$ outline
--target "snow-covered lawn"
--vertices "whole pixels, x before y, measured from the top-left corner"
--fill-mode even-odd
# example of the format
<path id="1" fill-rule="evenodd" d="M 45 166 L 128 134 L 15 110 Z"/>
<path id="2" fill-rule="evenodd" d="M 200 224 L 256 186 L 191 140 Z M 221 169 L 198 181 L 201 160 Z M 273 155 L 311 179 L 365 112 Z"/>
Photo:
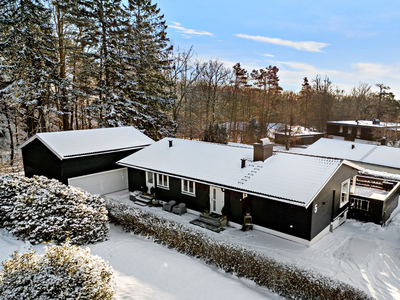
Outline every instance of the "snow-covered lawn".
<path id="1" fill-rule="evenodd" d="M 312 269 L 357 287 L 378 299 L 400 299 L 400 209 L 397 209 L 388 226 L 383 228 L 377 225 L 349 220 L 331 234 L 329 234 L 311 247 L 307 247 L 257 231 L 243 232 L 234 228 L 229 228 L 219 234 L 188 224 L 196 216 L 189 214 L 180 216 L 162 211 L 161 208 L 146 207 L 142 208 L 170 219 L 181 222 L 206 233 L 215 238 L 222 239 L 256 249 L 280 261 L 293 263 L 308 269 Z M 282 299 L 248 280 L 239 279 L 235 276 L 206 265 L 202 262 L 155 243 L 151 240 L 128 233 L 124 233 L 119 227 L 111 226 L 110 237 L 108 241 L 89 246 L 92 254 L 96 254 L 109 261 L 115 272 L 116 299 L 242 299 L 246 298 L 257 299 Z M 26 252 L 31 244 L 20 241 L 0 230 L 0 260 L 4 261 L 13 251 Z M 135 206 L 128 198 L 128 191 L 108 195 L 107 197 Z M 39 253 L 43 253 L 43 245 L 33 246 Z"/>
<path id="2" fill-rule="evenodd" d="M 256 285 L 252 282 L 237 277 L 206 265 L 202 262 L 155 243 L 151 240 L 128 233 L 123 232 L 121 228 L 111 224 L 110 237 L 108 241 L 89 246 L 91 254 L 98 255 L 107 260 L 114 270 L 114 280 L 116 291 L 116 299 L 158 300 L 215 299 L 235 299 L 239 300 L 247 298 L 254 299 L 270 299 L 274 300 L 283 299 L 267 290 Z M 4 230 L 0 230 L 0 260 L 3 261 L 8 258 L 10 254 L 17 250 L 22 253 L 27 252 L 31 246 L 29 242 L 20 241 L 8 234 Z M 38 253 L 44 253 L 43 245 L 32 246 Z"/>

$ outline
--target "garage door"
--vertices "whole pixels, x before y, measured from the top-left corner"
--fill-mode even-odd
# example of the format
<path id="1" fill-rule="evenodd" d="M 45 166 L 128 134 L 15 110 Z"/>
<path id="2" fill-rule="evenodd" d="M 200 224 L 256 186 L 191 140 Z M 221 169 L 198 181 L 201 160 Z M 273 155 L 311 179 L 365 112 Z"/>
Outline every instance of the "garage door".
<path id="1" fill-rule="evenodd" d="M 69 178 L 68 181 L 69 185 L 82 188 L 92 194 L 106 194 L 126 189 L 128 188 L 128 175 L 127 168 L 123 168 L 114 170 L 91 174 L 72 178 Z"/>

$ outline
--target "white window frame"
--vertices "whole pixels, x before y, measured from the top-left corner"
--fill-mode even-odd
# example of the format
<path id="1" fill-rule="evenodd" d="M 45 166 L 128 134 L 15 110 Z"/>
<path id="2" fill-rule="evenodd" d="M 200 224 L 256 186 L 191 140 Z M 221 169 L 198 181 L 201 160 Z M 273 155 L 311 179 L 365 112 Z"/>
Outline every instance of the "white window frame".
<path id="1" fill-rule="evenodd" d="M 192 196 L 196 196 L 195 182 L 183 179 L 181 179 L 181 193 L 184 194 Z M 192 190 L 190 190 L 190 186 L 192 183 Z"/>
<path id="2" fill-rule="evenodd" d="M 345 181 L 341 184 L 340 204 L 340 207 L 342 207 L 349 202 L 350 188 L 350 179 L 349 179 Z"/>
<path id="3" fill-rule="evenodd" d="M 343 133 L 343 127 L 341 124 L 339 127 L 339 133 Z"/>
<path id="4" fill-rule="evenodd" d="M 370 201 L 362 199 L 357 199 L 353 198 L 352 200 L 351 198 L 352 206 L 355 209 L 366 211 L 369 211 L 369 207 Z M 364 203 L 366 206 L 366 208 L 363 208 Z"/>
<path id="5" fill-rule="evenodd" d="M 157 174 L 157 187 L 165 189 L 169 189 L 169 176 L 161 174 Z"/>

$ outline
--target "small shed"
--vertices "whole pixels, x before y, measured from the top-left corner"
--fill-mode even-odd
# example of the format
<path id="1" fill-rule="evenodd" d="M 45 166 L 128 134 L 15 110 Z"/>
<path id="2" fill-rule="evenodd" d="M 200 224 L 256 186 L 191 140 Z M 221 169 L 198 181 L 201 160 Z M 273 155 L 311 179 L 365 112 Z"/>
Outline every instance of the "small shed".
<path id="1" fill-rule="evenodd" d="M 400 185 L 398 181 L 394 180 L 363 175 L 356 175 L 352 182 L 350 196 L 350 204 L 349 217 L 352 218 L 368 222 L 375 222 L 373 223 L 384 225 L 398 204 Z"/>
<path id="2" fill-rule="evenodd" d="M 117 165 L 116 162 L 155 142 L 134 127 L 116 127 L 114 128 L 106 128 L 70 131 L 38 133 L 26 141 L 20 146 L 23 158 L 25 176 L 41 175 L 58 180 L 65 184 L 81 187 L 91 193 L 104 194 L 128 188 L 127 169 Z"/>

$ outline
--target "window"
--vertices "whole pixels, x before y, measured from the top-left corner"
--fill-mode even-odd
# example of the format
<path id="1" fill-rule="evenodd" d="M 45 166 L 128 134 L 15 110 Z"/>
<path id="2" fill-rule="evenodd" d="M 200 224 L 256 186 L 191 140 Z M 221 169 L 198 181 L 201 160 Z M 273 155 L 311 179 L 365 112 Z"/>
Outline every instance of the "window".
<path id="1" fill-rule="evenodd" d="M 361 135 L 361 127 L 358 127 L 357 130 L 357 136 L 360 137 Z"/>
<path id="2" fill-rule="evenodd" d="M 340 207 L 341 207 L 346 204 L 349 200 L 349 195 L 350 183 L 350 179 L 349 179 L 342 183 L 341 188 L 341 192 Z"/>
<path id="3" fill-rule="evenodd" d="M 183 194 L 187 194 L 193 196 L 195 196 L 195 183 L 193 181 L 185 180 L 182 179 L 181 181 L 182 191 Z"/>
<path id="4" fill-rule="evenodd" d="M 343 131 L 343 127 L 341 124 L 339 127 L 339 133 L 342 133 Z"/>
<path id="5" fill-rule="evenodd" d="M 369 202 L 368 200 L 356 199 L 351 199 L 351 204 L 352 208 L 362 210 L 368 211 L 369 209 Z"/>
<path id="6" fill-rule="evenodd" d="M 152 184 L 154 183 L 154 173 L 152 172 L 146 172 L 147 182 L 147 183 Z"/>
<path id="7" fill-rule="evenodd" d="M 169 181 L 168 176 L 160 174 L 158 174 L 157 179 L 157 186 L 161 188 L 169 189 Z"/>
<path id="8" fill-rule="evenodd" d="M 348 132 L 346 133 L 351 134 L 352 134 L 352 127 L 349 126 L 348 128 Z"/>

